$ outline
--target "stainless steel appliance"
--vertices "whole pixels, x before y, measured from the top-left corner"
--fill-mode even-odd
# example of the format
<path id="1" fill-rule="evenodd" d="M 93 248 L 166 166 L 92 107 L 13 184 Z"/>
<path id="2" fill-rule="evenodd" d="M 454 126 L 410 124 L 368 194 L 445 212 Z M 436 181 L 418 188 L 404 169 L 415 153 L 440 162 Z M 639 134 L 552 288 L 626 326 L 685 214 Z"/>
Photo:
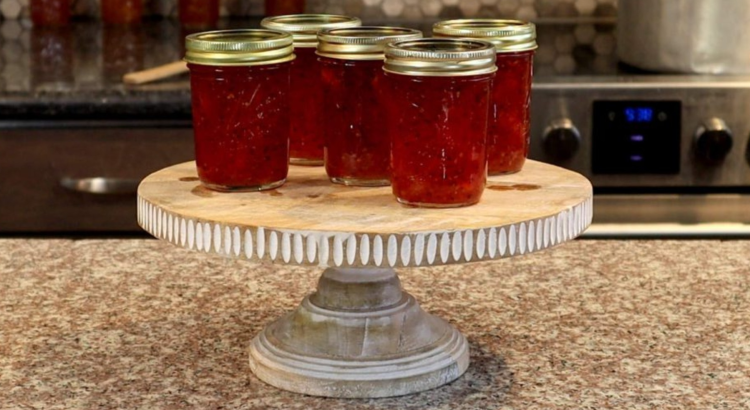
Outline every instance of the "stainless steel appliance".
<path id="1" fill-rule="evenodd" d="M 750 2 L 741 0 L 626 0 L 619 2 L 618 19 L 618 54 L 623 61 L 643 69 L 673 72 L 719 74 L 750 74 L 750 31 L 747 26 L 750 21 Z"/>
<path id="2" fill-rule="evenodd" d="M 603 55 L 593 51 L 594 46 L 574 45 L 569 58 L 575 63 L 564 68 L 568 71 L 560 74 L 559 53 L 551 66 L 543 58 L 537 65 L 532 104 L 532 138 L 531 157 L 573 169 L 589 177 L 595 186 L 595 226 L 591 232 L 601 235 L 750 235 L 750 76 L 673 75 L 644 72 L 619 64 L 614 49 Z M 541 51 L 545 44 L 557 44 L 580 27 L 544 26 L 539 26 Z M 612 34 L 615 27 L 598 25 L 594 30 L 607 36 Z"/>

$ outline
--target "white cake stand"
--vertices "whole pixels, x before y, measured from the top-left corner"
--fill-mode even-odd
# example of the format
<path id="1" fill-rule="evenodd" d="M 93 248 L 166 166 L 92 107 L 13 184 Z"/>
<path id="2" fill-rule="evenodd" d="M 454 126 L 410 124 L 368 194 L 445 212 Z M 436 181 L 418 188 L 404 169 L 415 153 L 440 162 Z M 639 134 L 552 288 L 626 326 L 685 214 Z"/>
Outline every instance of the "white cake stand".
<path id="1" fill-rule="evenodd" d="M 592 221 L 592 187 L 587 179 L 576 173 L 530 160 L 520 174 L 490 178 L 482 201 L 475 206 L 453 209 L 414 209 L 397 204 L 389 188 L 354 188 L 330 184 L 322 168 L 292 167 L 287 183 L 277 190 L 252 193 L 217 193 L 200 186 L 193 162 L 172 166 L 144 178 L 138 190 L 138 224 L 156 237 L 188 249 L 258 262 L 325 267 L 316 291 L 304 299 L 297 309 L 266 327 L 250 344 L 250 367 L 259 379 L 279 388 L 305 394 L 332 397 L 366 398 L 404 395 L 438 387 L 459 378 L 470 364 L 467 339 L 448 323 L 423 311 L 413 297 L 402 290 L 394 268 L 412 268 L 495 260 L 542 250 L 577 237 Z"/>

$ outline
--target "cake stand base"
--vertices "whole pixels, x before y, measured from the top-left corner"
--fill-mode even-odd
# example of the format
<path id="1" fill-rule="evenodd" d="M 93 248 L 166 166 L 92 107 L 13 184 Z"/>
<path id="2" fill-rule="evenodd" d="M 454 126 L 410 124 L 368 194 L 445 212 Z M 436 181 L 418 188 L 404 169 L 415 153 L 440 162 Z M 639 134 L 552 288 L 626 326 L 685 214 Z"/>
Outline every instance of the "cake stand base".
<path id="1" fill-rule="evenodd" d="M 412 296 L 402 291 L 398 277 L 393 269 L 340 269 L 328 268 L 321 277 L 316 292 L 306 297 L 296 310 L 264 329 L 252 342 L 250 349 L 250 367 L 258 378 L 269 384 L 282 389 L 310 395 L 346 398 L 372 398 L 405 395 L 438 387 L 459 378 L 469 366 L 469 350 L 466 338 L 445 321 L 424 312 Z"/>

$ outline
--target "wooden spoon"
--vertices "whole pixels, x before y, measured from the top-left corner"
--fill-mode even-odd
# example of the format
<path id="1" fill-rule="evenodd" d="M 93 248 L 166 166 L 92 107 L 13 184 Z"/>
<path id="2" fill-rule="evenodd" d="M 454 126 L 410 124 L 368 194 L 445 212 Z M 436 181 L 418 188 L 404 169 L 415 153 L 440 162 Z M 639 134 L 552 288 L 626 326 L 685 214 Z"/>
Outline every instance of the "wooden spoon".
<path id="1" fill-rule="evenodd" d="M 160 80 L 166 78 L 182 74 L 188 72 L 187 63 L 183 61 L 178 61 L 141 71 L 128 73 L 123 76 L 123 81 L 125 84 L 138 85 Z"/>

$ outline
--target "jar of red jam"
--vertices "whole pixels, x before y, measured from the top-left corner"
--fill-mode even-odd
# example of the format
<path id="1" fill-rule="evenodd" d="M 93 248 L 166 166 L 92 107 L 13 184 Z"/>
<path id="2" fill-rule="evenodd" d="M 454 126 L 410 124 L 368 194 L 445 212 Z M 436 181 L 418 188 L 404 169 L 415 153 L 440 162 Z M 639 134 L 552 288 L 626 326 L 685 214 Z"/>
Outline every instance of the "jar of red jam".
<path id="1" fill-rule="evenodd" d="M 143 0 L 100 0 L 101 4 L 101 13 L 102 19 L 105 24 L 132 24 L 139 23 L 141 20 L 143 12 Z"/>
<path id="2" fill-rule="evenodd" d="M 487 175 L 486 145 L 492 81 L 496 72 L 494 47 L 491 43 L 477 40 L 436 39 L 432 38 L 394 43 L 386 45 L 384 69 L 385 73 L 384 102 L 388 133 L 391 143 L 391 174 L 392 190 L 398 201 L 406 205 L 422 207 L 458 207 L 471 205 L 479 202 L 485 187 Z"/>
<path id="3" fill-rule="evenodd" d="M 288 33 L 272 30 L 254 29 L 204 32 L 186 36 L 186 59 L 190 72 L 196 161 L 198 176 L 205 187 L 221 191 L 256 191 L 276 188 L 285 182 L 288 171 L 290 126 L 289 99 L 291 62 L 294 58 L 292 37 Z"/>
<path id="4" fill-rule="evenodd" d="M 30 8 L 32 21 L 35 26 L 63 26 L 68 24 L 71 12 L 71 4 L 70 0 L 30 0 Z"/>
<path id="5" fill-rule="evenodd" d="M 323 127 L 325 120 L 322 112 L 323 88 L 320 75 L 321 65 L 315 53 L 318 42 L 317 35 L 320 30 L 361 26 L 361 22 L 358 18 L 334 15 L 310 14 L 298 14 L 264 18 L 260 24 L 265 28 L 289 32 L 293 35 L 296 59 L 292 63 L 290 109 L 291 132 L 290 151 L 292 164 L 301 165 L 323 165 L 324 151 L 324 140 Z"/>
<path id="6" fill-rule="evenodd" d="M 216 26 L 219 15 L 219 0 L 179 0 L 179 18 L 182 26 L 189 28 L 203 28 Z"/>
<path id="7" fill-rule="evenodd" d="M 381 94 L 384 79 L 383 64 L 385 45 L 392 42 L 419 39 L 422 35 L 421 31 L 405 28 L 383 27 L 357 27 L 322 31 L 318 36 L 319 41 L 317 53 L 322 64 L 321 73 L 324 95 L 323 106 L 325 154 L 325 168 L 331 182 L 354 186 L 385 186 L 390 184 L 390 143 L 385 122 Z"/>
<path id="8" fill-rule="evenodd" d="M 530 109 L 533 57 L 537 47 L 535 26 L 531 23 L 513 20 L 479 19 L 453 20 L 436 23 L 433 29 L 435 37 L 466 38 L 480 39 L 492 42 L 496 46 L 498 71 L 494 82 L 488 144 L 489 175 L 513 173 L 521 170 L 528 154 L 530 138 Z"/>

